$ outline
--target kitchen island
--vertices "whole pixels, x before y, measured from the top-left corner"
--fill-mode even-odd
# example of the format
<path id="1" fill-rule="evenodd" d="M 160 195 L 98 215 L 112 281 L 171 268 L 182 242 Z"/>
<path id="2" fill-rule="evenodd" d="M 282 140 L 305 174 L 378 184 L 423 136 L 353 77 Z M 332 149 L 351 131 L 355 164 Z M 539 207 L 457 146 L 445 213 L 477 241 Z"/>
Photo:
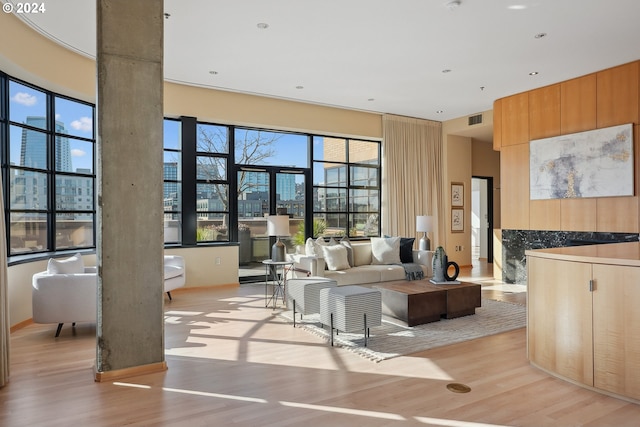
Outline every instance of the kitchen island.
<path id="1" fill-rule="evenodd" d="M 600 392 L 640 403 L 640 242 L 633 242 L 534 250 L 526 251 L 528 275 L 527 320 L 527 352 L 530 362 L 535 366 L 555 376 Z"/>

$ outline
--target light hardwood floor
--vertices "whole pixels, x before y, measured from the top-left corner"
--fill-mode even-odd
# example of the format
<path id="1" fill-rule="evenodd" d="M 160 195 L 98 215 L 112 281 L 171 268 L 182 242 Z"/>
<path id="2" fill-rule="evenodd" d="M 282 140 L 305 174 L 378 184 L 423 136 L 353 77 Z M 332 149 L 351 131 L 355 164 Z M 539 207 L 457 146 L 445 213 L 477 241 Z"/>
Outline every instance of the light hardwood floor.
<path id="1" fill-rule="evenodd" d="M 556 379 L 529 365 L 525 353 L 525 329 L 517 330 L 376 363 L 339 348 L 332 348 L 315 336 L 282 321 L 272 309 L 264 307 L 264 287 L 257 285 L 236 288 L 175 291 L 173 302 L 166 302 L 165 346 L 168 371 L 109 383 L 93 383 L 93 369 L 95 357 L 95 326 L 78 324 L 74 335 L 66 324 L 58 340 L 53 338 L 56 325 L 30 325 L 12 334 L 11 382 L 0 391 L 0 426 L 409 426 L 608 426 L 640 425 L 640 406 L 590 391 Z M 502 284 L 487 277 L 487 271 L 477 267 L 463 270 L 463 279 L 483 282 L 483 296 L 524 303 L 526 297 L 521 288 Z M 446 384 L 461 382 L 472 388 L 467 394 L 449 392 Z"/>

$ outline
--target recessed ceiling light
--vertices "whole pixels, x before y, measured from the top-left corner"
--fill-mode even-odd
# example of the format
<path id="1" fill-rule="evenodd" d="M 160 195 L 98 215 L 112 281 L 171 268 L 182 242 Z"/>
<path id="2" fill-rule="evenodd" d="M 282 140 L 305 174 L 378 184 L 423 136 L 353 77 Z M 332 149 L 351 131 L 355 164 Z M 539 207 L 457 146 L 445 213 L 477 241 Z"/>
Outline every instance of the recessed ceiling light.
<path id="1" fill-rule="evenodd" d="M 269 24 L 265 23 L 258 23 L 257 26 L 259 29 L 267 29 L 269 26 Z"/>
<path id="2" fill-rule="evenodd" d="M 529 73 L 530 76 L 534 76 L 539 74 L 539 72 L 535 71 Z"/>
<path id="3" fill-rule="evenodd" d="M 441 110 L 437 110 L 436 112 L 437 114 L 441 114 L 445 111 Z"/>
<path id="4" fill-rule="evenodd" d="M 539 33 L 534 36 L 536 39 L 542 38 L 546 36 L 547 36 L 547 34 L 543 32 Z"/>
<path id="5" fill-rule="evenodd" d="M 304 86 L 300 85 L 296 86 L 295 88 L 300 90 L 304 88 Z"/>
<path id="6" fill-rule="evenodd" d="M 375 101 L 375 98 L 368 98 L 369 103 L 370 102 Z"/>
<path id="7" fill-rule="evenodd" d="M 212 70 L 208 72 L 210 73 L 209 74 L 213 75 L 217 75 L 218 73 L 217 71 L 213 70 Z"/>
<path id="8" fill-rule="evenodd" d="M 448 73 L 452 71 L 451 69 L 446 69 L 442 70 L 442 73 Z"/>
<path id="9" fill-rule="evenodd" d="M 526 5 L 518 4 L 514 4 L 516 5 L 511 5 L 507 7 L 508 9 L 513 10 L 522 10 L 527 9 L 527 7 Z"/>

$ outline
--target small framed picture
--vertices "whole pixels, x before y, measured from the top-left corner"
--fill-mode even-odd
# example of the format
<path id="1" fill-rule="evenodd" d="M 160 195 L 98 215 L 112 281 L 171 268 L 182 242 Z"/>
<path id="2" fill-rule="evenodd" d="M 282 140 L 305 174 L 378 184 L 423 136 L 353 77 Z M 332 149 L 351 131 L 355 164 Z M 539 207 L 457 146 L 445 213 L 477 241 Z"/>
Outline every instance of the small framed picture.
<path id="1" fill-rule="evenodd" d="M 456 208 L 452 208 L 451 213 L 451 231 L 455 233 L 456 232 L 464 232 L 464 209 Z"/>
<path id="2" fill-rule="evenodd" d="M 457 182 L 451 182 L 451 207 L 464 207 L 464 184 Z"/>

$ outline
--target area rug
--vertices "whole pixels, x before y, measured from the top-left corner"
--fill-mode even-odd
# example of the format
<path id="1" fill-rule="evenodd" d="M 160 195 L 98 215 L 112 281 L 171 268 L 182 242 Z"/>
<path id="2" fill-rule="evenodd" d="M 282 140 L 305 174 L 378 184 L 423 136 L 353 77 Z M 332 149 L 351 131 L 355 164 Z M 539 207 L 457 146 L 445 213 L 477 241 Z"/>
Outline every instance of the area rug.
<path id="1" fill-rule="evenodd" d="M 443 319 L 439 321 L 412 327 L 408 327 L 399 323 L 394 323 L 392 318 L 384 318 L 381 326 L 370 328 L 370 335 L 367 341 L 367 347 L 364 347 L 364 337 L 362 333 L 347 333 L 341 332 L 334 336 L 334 346 L 339 346 L 376 362 L 421 351 L 526 327 L 526 309 L 524 305 L 486 299 L 482 299 L 482 306 L 476 309 L 476 314 L 452 319 Z M 319 321 L 319 315 L 306 315 L 301 322 L 296 314 L 296 325 L 329 341 L 329 332 L 328 327 L 323 327 Z M 280 313 L 291 322 L 292 311 Z"/>

